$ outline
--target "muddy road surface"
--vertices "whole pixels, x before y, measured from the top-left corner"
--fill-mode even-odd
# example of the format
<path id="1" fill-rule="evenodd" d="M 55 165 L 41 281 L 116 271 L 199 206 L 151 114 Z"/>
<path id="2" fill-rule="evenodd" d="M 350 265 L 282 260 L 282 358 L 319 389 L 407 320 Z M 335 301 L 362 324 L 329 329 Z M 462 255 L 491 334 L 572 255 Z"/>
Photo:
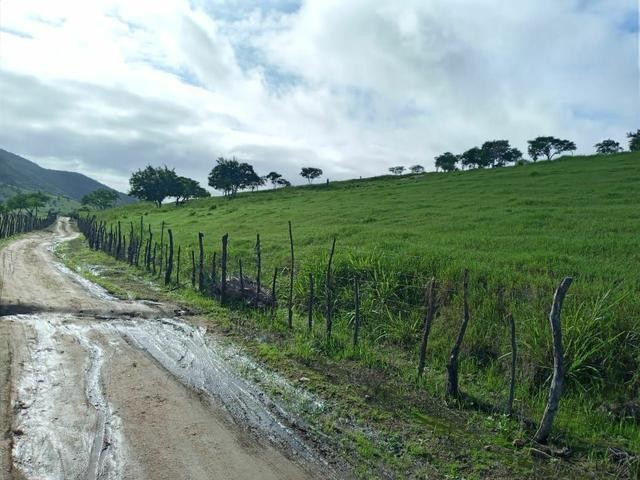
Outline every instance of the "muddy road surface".
<path id="1" fill-rule="evenodd" d="M 57 243 L 77 236 L 67 219 L 60 219 L 52 230 L 29 235 L 12 242 L 0 252 L 1 283 L 0 294 L 0 479 L 68 480 L 73 479 L 279 479 L 338 478 L 334 470 L 291 426 L 296 422 L 253 384 L 241 378 L 229 365 L 224 348 L 200 323 L 177 318 L 172 307 L 147 302 L 121 301 L 62 266 L 51 253 Z"/>

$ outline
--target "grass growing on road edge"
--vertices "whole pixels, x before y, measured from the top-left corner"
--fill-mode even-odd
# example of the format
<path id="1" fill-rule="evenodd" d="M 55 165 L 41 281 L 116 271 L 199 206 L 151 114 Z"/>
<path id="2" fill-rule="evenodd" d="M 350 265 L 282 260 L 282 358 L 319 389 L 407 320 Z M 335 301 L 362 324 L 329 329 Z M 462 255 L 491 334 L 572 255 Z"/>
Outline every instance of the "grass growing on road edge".
<path id="1" fill-rule="evenodd" d="M 229 310 L 186 289 L 168 291 L 157 284 L 154 278 L 100 253 L 89 250 L 81 239 L 60 246 L 59 253 L 68 266 L 120 296 L 174 301 L 204 314 L 211 322 L 212 328 L 243 347 L 270 368 L 325 399 L 330 407 L 320 412 L 298 412 L 320 439 L 326 438 L 350 461 L 361 479 L 387 475 L 399 478 L 505 478 L 562 476 L 566 478 L 583 478 L 589 472 L 614 475 L 616 467 L 606 461 L 606 444 L 596 437 L 590 441 L 565 431 L 559 438 L 576 450 L 570 462 L 533 459 L 527 449 L 517 449 L 511 445 L 512 440 L 530 436 L 518 422 L 505 416 L 446 404 L 441 394 L 444 377 L 440 369 L 428 370 L 424 384 L 415 384 L 413 359 L 399 358 L 392 364 L 387 361 L 388 352 L 368 353 L 365 359 L 358 350 L 337 359 L 323 354 L 333 346 L 324 341 L 319 331 L 309 335 L 300 331 L 291 339 L 284 326 L 284 321 L 273 321 L 272 316 L 244 310 Z M 585 409 L 579 400 L 570 399 L 561 406 L 566 409 Z M 277 398 L 281 392 L 266 385 L 267 392 Z M 587 421 L 597 422 L 597 415 L 585 411 Z M 465 388 L 471 386 L 463 376 Z"/>

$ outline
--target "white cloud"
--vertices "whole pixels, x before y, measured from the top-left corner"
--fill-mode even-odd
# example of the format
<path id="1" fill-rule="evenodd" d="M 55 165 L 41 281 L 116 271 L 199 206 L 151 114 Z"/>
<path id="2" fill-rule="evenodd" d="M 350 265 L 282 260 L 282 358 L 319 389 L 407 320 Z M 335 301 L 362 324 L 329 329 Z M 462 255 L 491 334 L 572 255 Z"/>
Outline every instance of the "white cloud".
<path id="1" fill-rule="evenodd" d="M 217 155 L 236 155 L 253 162 L 261 173 L 277 169 L 295 181 L 300 167 L 311 163 L 322 168 L 332 179 L 384 173 L 389 165 L 421 163 L 431 167 L 433 156 L 446 150 L 461 151 L 490 138 L 507 138 L 524 151 L 527 139 L 540 134 L 555 134 L 574 139 L 582 152 L 590 152 L 594 143 L 608 136 L 623 141 L 625 131 L 640 127 L 640 99 L 638 91 L 638 35 L 629 19 L 638 18 L 635 0 L 524 0 L 507 3 L 500 0 L 349 0 L 242 2 L 235 0 L 185 1 L 65 0 L 4 0 L 0 5 L 3 27 L 0 33 L 0 147 L 41 161 L 45 166 L 74 168 L 125 190 L 129 172 L 148 163 L 168 165 L 203 182 Z"/>

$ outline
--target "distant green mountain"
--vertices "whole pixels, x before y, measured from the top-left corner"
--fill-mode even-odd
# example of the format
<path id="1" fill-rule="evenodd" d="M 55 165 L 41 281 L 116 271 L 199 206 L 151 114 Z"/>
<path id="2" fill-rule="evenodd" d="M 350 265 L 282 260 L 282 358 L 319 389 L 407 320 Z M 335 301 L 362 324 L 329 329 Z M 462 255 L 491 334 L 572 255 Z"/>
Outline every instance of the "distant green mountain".
<path id="1" fill-rule="evenodd" d="M 78 206 L 80 201 L 84 195 L 101 188 L 113 189 L 80 173 L 47 169 L 41 167 L 35 163 L 24 158 L 4 150 L 0 148 L 0 200 L 7 198 L 20 191 L 41 191 L 52 196 L 52 206 L 62 210 L 72 209 Z M 136 200 L 118 191 L 119 198 L 118 203 L 123 204 L 131 203 Z"/>

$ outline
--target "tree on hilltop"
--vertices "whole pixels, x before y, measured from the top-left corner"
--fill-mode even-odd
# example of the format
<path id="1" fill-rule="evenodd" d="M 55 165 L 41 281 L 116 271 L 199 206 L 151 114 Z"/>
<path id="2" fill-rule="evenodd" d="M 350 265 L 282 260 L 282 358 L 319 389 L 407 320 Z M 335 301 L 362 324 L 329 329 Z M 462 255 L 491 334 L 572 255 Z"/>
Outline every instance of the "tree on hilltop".
<path id="1" fill-rule="evenodd" d="M 458 156 L 450 152 L 447 152 L 435 157 L 435 163 L 436 171 L 441 169 L 445 172 L 453 171 L 456 170 L 456 165 L 459 159 Z"/>
<path id="2" fill-rule="evenodd" d="M 414 174 L 421 174 L 425 172 L 425 170 L 423 166 L 418 164 L 419 165 L 414 165 L 409 168 L 410 172 Z"/>
<path id="3" fill-rule="evenodd" d="M 514 163 L 522 157 L 522 153 L 516 148 L 511 147 L 508 140 L 493 140 L 484 143 L 481 148 L 482 166 L 489 167 L 503 167 L 511 163 Z"/>
<path id="4" fill-rule="evenodd" d="M 282 175 L 274 171 L 270 172 L 265 176 L 266 180 L 270 181 L 270 182 L 275 190 L 276 189 L 278 185 L 278 180 L 282 178 Z"/>
<path id="5" fill-rule="evenodd" d="M 622 151 L 622 147 L 620 145 L 617 141 L 611 139 L 607 139 L 595 145 L 596 151 L 599 154 L 613 154 Z"/>
<path id="6" fill-rule="evenodd" d="M 529 155 L 535 163 L 539 158 L 544 156 L 547 160 L 551 160 L 555 156 L 564 152 L 575 151 L 577 147 L 573 141 L 559 139 L 551 136 L 543 136 L 528 141 L 529 146 L 528 151 Z"/>
<path id="7" fill-rule="evenodd" d="M 313 180 L 314 179 L 319 177 L 324 173 L 321 169 L 313 167 L 303 167 L 300 173 L 302 177 L 307 179 L 308 183 L 311 184 Z"/>
<path id="8" fill-rule="evenodd" d="M 149 165 L 145 169 L 134 172 L 129 180 L 130 188 L 129 195 L 133 196 L 141 200 L 153 202 L 157 207 L 161 206 L 163 201 L 168 197 L 173 197 L 177 194 L 179 187 L 178 177 L 173 169 L 168 169 L 167 166 L 155 168 Z"/>
<path id="9" fill-rule="evenodd" d="M 175 192 L 176 206 L 189 200 L 197 198 L 205 198 L 210 196 L 210 193 L 200 185 L 197 181 L 187 177 L 180 176 L 177 180 L 178 184 Z"/>
<path id="10" fill-rule="evenodd" d="M 635 132 L 636 133 L 632 132 L 627 133 L 627 138 L 629 138 L 629 150 L 632 151 L 640 151 L 640 129 L 639 129 Z"/>
<path id="11" fill-rule="evenodd" d="M 395 175 L 400 175 L 404 172 L 405 168 L 404 166 L 397 166 L 389 168 L 389 172 L 390 172 Z"/>
<path id="12" fill-rule="evenodd" d="M 258 182 L 260 182 L 260 178 L 256 173 L 251 165 L 247 163 L 241 163 L 235 157 L 231 159 L 227 159 L 223 157 L 218 157 L 216 166 L 211 171 L 208 178 L 209 185 L 217 190 L 223 191 L 224 196 L 231 198 L 235 196 L 239 190 L 250 188 Z"/>
<path id="13" fill-rule="evenodd" d="M 467 169 L 474 168 L 482 168 L 483 157 L 481 149 L 477 147 L 473 147 L 460 155 L 460 162 L 462 167 Z"/>

